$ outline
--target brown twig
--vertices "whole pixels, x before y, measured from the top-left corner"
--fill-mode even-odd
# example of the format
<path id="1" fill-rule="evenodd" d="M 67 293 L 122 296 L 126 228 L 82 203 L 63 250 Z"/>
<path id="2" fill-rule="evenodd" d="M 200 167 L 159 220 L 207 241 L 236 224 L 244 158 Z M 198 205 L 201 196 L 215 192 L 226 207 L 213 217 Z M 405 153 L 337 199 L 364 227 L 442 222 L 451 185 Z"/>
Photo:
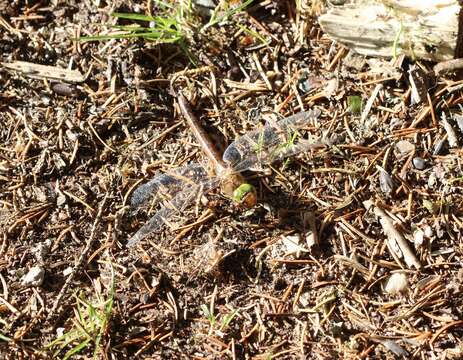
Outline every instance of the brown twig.
<path id="1" fill-rule="evenodd" d="M 91 232 L 86 244 L 72 270 L 61 289 L 57 297 L 54 302 L 52 307 L 47 316 L 48 319 L 54 315 L 67 291 L 72 282 L 81 269 L 82 266 L 96 239 L 97 231 L 97 227 L 101 219 L 103 211 L 105 207 L 108 196 L 107 193 L 100 205 L 99 209 L 92 227 Z"/>

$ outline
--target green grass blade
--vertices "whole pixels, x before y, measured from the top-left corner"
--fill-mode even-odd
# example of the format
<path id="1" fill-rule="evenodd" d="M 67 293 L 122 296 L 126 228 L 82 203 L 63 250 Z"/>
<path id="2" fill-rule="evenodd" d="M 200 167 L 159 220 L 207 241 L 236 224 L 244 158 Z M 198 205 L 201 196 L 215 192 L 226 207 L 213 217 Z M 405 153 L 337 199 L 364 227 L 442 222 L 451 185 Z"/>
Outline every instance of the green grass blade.
<path id="1" fill-rule="evenodd" d="M 146 32 L 138 32 L 125 34 L 103 35 L 75 38 L 72 40 L 85 42 L 92 41 L 100 41 L 116 39 L 142 38 L 149 39 L 157 40 L 161 42 L 169 43 L 172 42 L 176 42 L 184 37 L 180 35 L 176 35 L 167 37 L 163 37 L 164 33 L 151 31 Z"/>
<path id="2" fill-rule="evenodd" d="M 227 11 L 223 14 L 221 16 L 217 17 L 216 16 L 218 9 L 218 8 L 215 9 L 213 15 L 212 14 L 210 21 L 200 30 L 202 31 L 206 30 L 208 28 L 217 24 L 219 24 L 228 18 L 241 11 L 250 5 L 254 0 L 246 0 L 246 1 L 238 6 Z"/>
<path id="3" fill-rule="evenodd" d="M 12 339 L 0 333 L 0 340 L 2 340 L 8 342 L 12 341 Z"/>
<path id="4" fill-rule="evenodd" d="M 156 4 L 161 6 L 162 7 L 170 9 L 174 9 L 174 8 L 171 4 L 163 2 L 163 1 L 158 0 L 154 0 L 154 1 Z"/>
<path id="5" fill-rule="evenodd" d="M 87 338 L 87 339 L 82 342 L 69 351 L 64 355 L 63 360 L 67 360 L 68 359 L 75 354 L 76 354 L 86 347 L 88 347 L 87 346 L 91 340 Z"/>
<path id="6" fill-rule="evenodd" d="M 84 37 L 74 38 L 71 40 L 78 41 L 86 42 L 93 41 L 103 41 L 107 40 L 118 39 L 133 38 L 140 37 L 139 33 L 134 33 L 136 34 L 129 33 L 131 34 L 124 34 L 104 35 L 100 35 Z"/>
<path id="7" fill-rule="evenodd" d="M 132 32 L 141 31 L 145 31 L 148 29 L 145 27 L 140 26 L 142 25 L 136 24 L 132 24 L 128 25 L 111 25 L 111 28 L 122 31 Z"/>
<path id="8" fill-rule="evenodd" d="M 140 14 L 130 13 L 119 13 L 115 12 L 110 15 L 120 19 L 125 19 L 139 21 L 156 21 L 156 18 L 152 16 Z"/>
<path id="9" fill-rule="evenodd" d="M 220 329 L 222 331 L 229 326 L 229 325 L 233 319 L 237 314 L 238 313 L 238 309 L 235 309 L 232 313 L 228 314 L 225 316 Z"/>
<path id="10" fill-rule="evenodd" d="M 247 34 L 258 39 L 264 46 L 268 46 L 269 42 L 263 37 L 258 33 L 249 29 L 246 27 L 239 24 L 236 25 L 241 29 Z"/>

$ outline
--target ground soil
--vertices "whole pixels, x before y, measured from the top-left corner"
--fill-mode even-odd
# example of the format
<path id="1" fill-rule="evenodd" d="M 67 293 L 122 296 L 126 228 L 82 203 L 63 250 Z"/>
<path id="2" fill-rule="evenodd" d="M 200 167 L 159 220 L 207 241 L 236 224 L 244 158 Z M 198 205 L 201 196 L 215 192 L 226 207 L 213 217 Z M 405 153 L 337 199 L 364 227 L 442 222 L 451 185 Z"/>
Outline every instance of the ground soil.
<path id="1" fill-rule="evenodd" d="M 418 101 L 408 71 L 413 64 L 410 59 L 364 59 L 330 40 L 317 26 L 317 16 L 327 5 L 302 1 L 256 1 L 246 10 L 200 31 L 210 18 L 195 11 L 182 20 L 183 42 L 166 43 L 139 38 L 84 42 L 72 39 L 115 31 L 109 25 L 134 23 L 109 16 L 113 12 L 156 14 L 157 1 L 54 1 L 0 1 L 0 62 L 23 61 L 79 70 L 86 78 L 74 84 L 0 67 L 0 281 L 0 359 L 62 358 L 79 344 L 84 344 L 71 358 L 133 359 L 407 359 L 458 358 L 462 356 L 463 211 L 461 153 L 463 124 L 459 118 L 462 95 L 456 74 L 435 78 L 430 63 L 418 63 L 424 80 Z M 304 110 L 318 109 L 321 115 L 299 131 L 301 136 L 319 139 L 321 146 L 244 174 L 257 189 L 258 203 L 250 209 L 236 204 L 214 188 L 182 211 L 181 216 L 129 248 L 128 240 L 158 209 L 154 206 L 140 210 L 130 208 L 130 197 L 136 187 L 156 174 L 193 162 L 208 161 L 176 105 L 179 91 L 187 97 L 195 114 L 222 149 L 240 135 Z"/>

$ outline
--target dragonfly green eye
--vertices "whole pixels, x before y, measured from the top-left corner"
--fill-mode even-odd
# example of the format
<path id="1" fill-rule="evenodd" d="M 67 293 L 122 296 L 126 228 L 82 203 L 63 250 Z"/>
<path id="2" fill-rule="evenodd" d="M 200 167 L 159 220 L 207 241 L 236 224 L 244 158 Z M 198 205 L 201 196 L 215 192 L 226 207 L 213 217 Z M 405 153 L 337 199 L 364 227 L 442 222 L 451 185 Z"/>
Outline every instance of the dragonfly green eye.
<path id="1" fill-rule="evenodd" d="M 235 189 L 232 196 L 234 201 L 238 202 L 242 202 L 247 195 L 255 193 L 255 189 L 253 185 L 246 183 L 242 183 L 239 187 Z"/>

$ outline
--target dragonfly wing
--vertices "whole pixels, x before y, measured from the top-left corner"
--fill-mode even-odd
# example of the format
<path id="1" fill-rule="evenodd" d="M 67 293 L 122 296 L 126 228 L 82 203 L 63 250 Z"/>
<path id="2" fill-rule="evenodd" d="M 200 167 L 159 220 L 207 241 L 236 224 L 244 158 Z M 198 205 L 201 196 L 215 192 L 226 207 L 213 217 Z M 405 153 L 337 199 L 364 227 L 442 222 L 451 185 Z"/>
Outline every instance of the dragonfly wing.
<path id="1" fill-rule="evenodd" d="M 170 172 L 162 173 L 157 173 L 151 180 L 137 188 L 133 193 L 130 200 L 130 205 L 134 208 L 141 206 L 148 200 L 152 198 L 155 203 L 165 200 L 171 199 L 174 195 L 180 191 L 204 181 L 208 178 L 208 173 L 204 166 L 197 164 L 191 164 L 177 168 Z"/>
<path id="2" fill-rule="evenodd" d="M 252 131 L 238 138 L 226 149 L 223 155 L 223 160 L 230 166 L 237 171 L 242 171 L 258 167 L 280 159 L 280 160 L 304 151 L 313 146 L 313 141 L 301 139 L 297 130 L 305 126 L 315 119 L 321 114 L 318 109 L 299 113 L 272 124 L 266 124 L 263 128 Z"/>
<path id="3" fill-rule="evenodd" d="M 150 234 L 160 230 L 164 225 L 173 222 L 170 220 L 177 216 L 183 219 L 182 216 L 184 210 L 196 199 L 203 193 L 208 191 L 217 186 L 221 181 L 215 177 L 205 180 L 203 179 L 202 183 L 189 186 L 184 188 L 164 204 L 129 240 L 127 246 L 131 247 L 135 245 L 140 241 Z"/>

